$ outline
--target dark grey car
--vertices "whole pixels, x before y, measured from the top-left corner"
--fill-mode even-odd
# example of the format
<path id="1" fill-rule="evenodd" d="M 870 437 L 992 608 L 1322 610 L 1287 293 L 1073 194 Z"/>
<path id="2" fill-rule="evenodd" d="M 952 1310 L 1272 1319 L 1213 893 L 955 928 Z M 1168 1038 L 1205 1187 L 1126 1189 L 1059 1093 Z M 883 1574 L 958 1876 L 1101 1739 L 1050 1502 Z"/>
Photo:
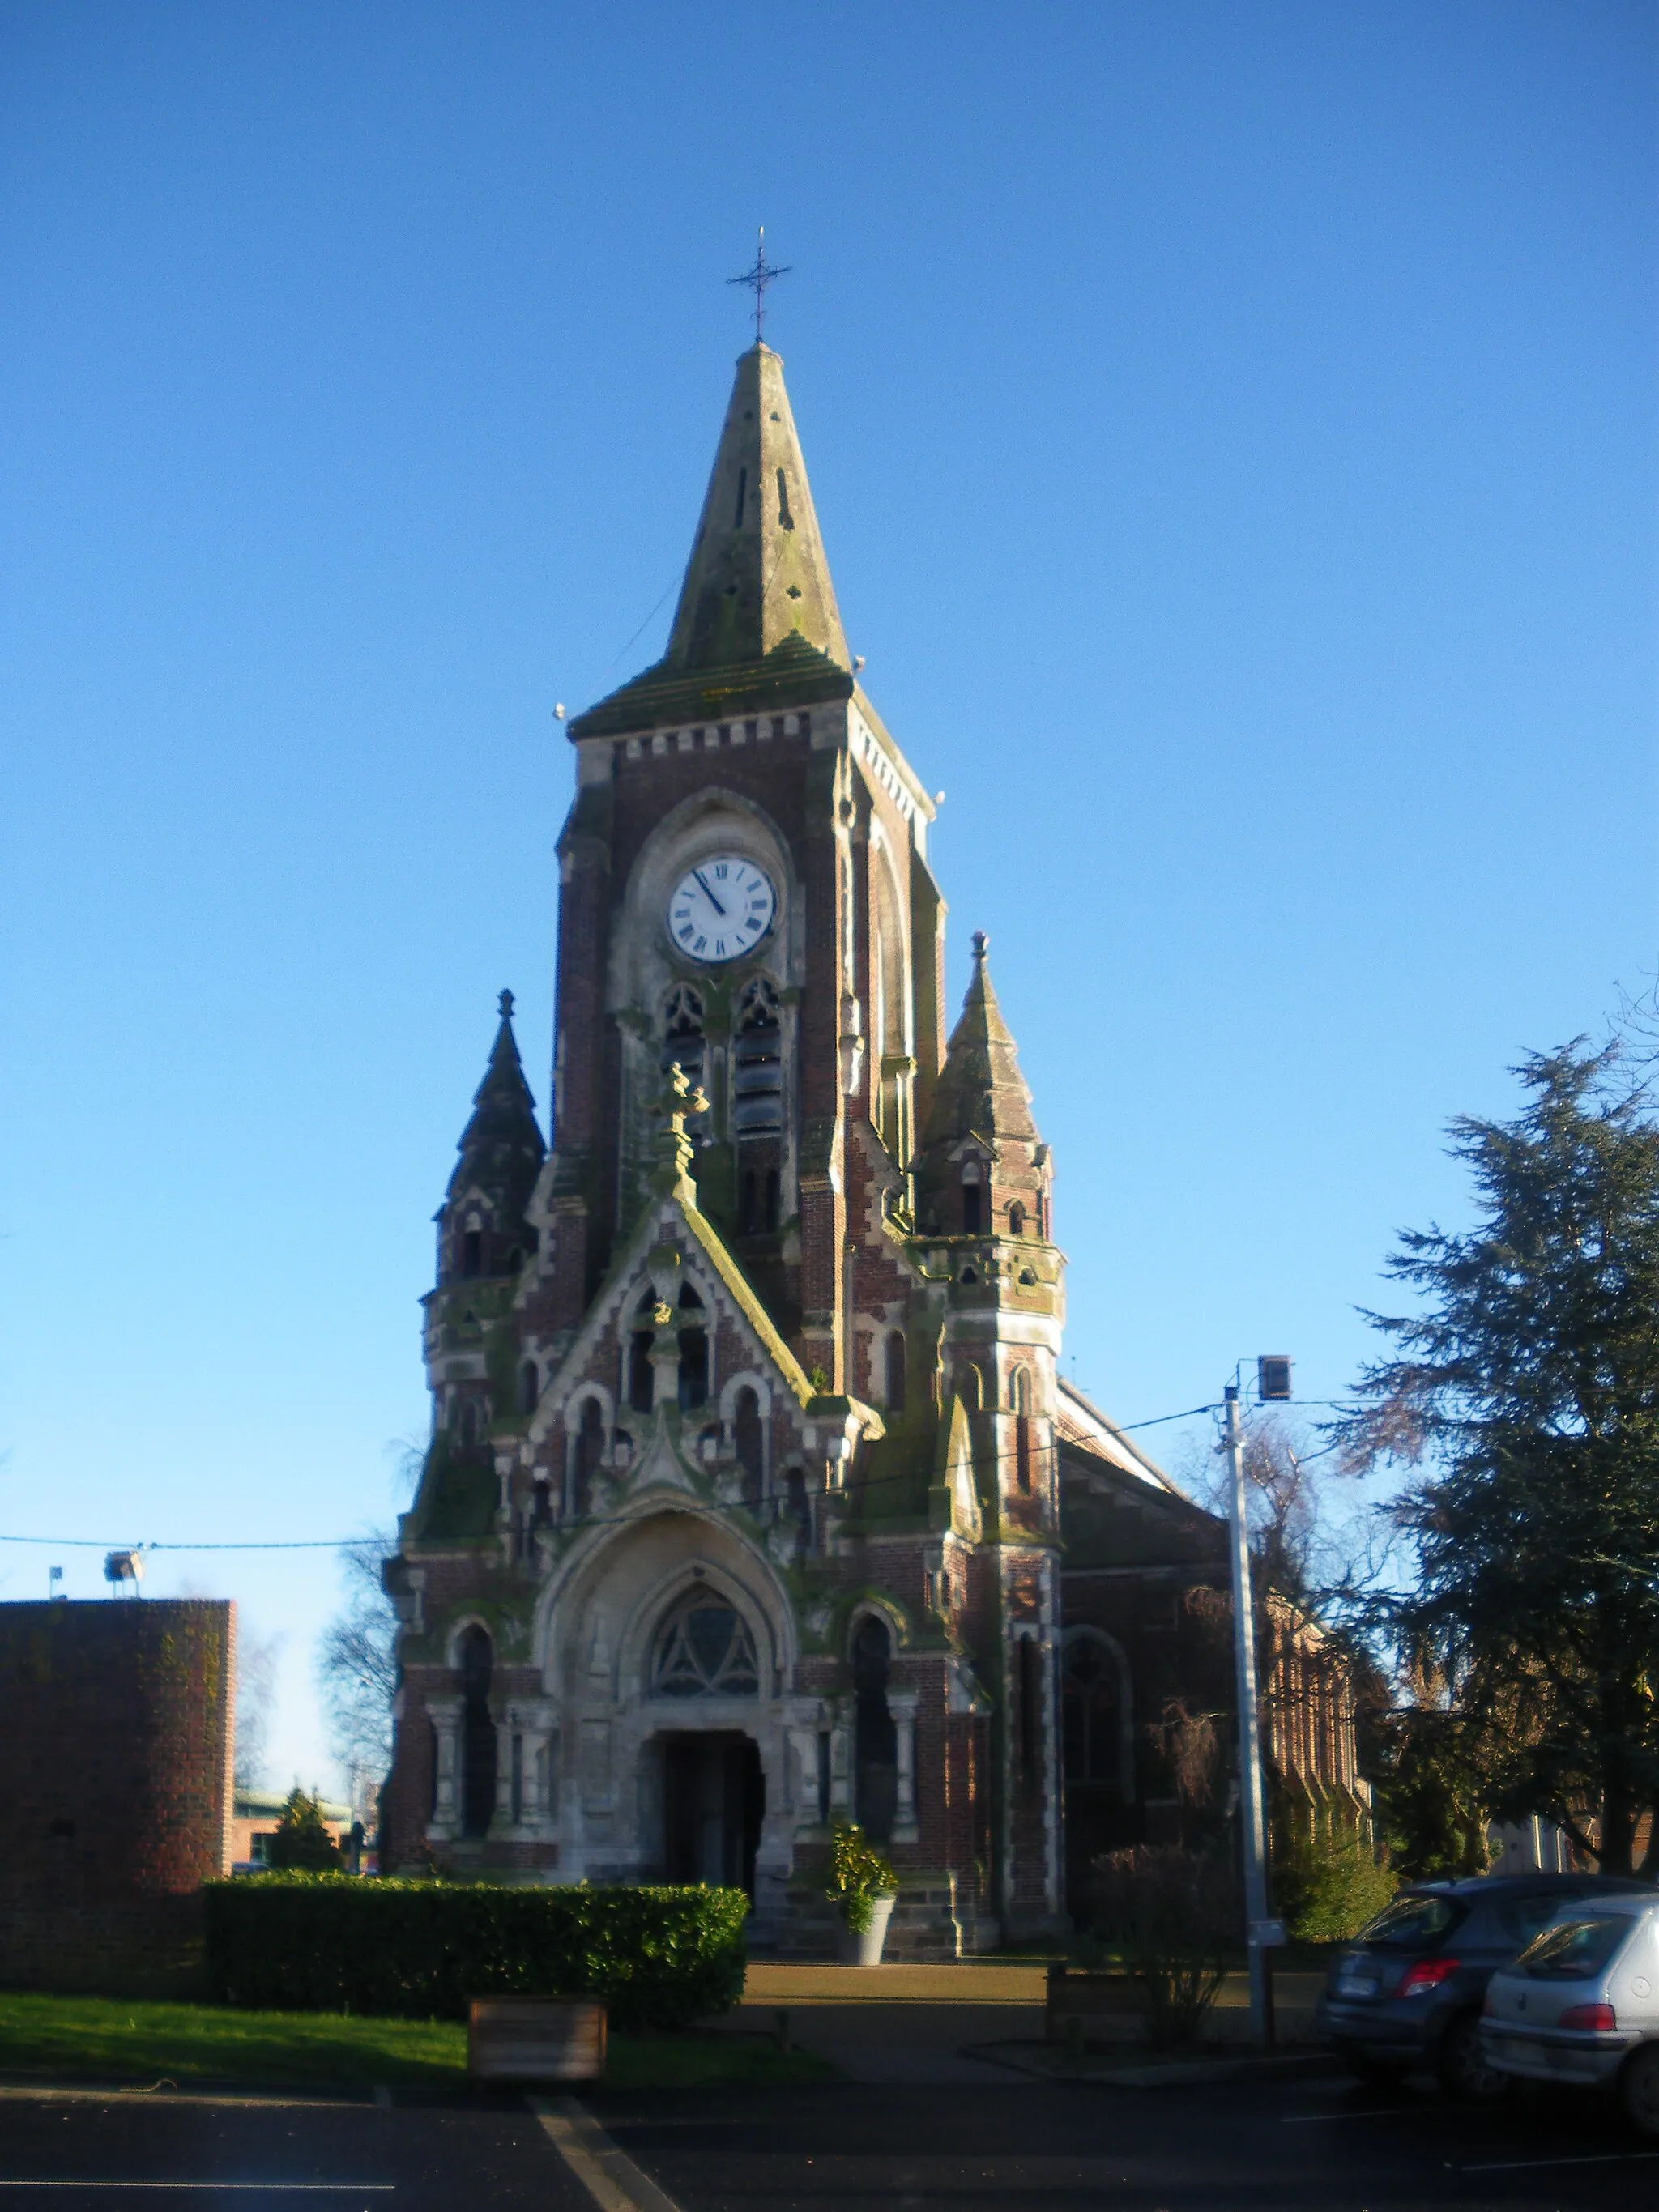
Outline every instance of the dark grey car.
<path id="1" fill-rule="evenodd" d="M 1317 2013 L 1320 2033 L 1354 2073 L 1367 2080 L 1396 2079 L 1419 2065 L 1431 2067 L 1446 2092 L 1460 2098 L 1492 2094 L 1501 2085 L 1482 2055 L 1478 2026 L 1489 1977 L 1529 1943 L 1562 1905 L 1583 1897 L 1633 1890 L 1652 1894 L 1652 1885 L 1629 1877 L 1536 1873 L 1414 1885 L 1406 1889 L 1334 1960 Z"/>

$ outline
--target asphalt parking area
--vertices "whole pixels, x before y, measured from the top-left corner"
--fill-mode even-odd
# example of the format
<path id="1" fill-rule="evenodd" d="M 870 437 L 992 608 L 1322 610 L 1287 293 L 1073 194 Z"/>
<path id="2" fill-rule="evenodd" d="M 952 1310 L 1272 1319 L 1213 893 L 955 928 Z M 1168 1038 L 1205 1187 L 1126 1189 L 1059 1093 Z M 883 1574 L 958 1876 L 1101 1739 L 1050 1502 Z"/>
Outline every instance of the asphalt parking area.
<path id="1" fill-rule="evenodd" d="M 1307 2212 L 1413 2212 L 1438 2207 L 1592 2212 L 1659 2201 L 1659 2147 L 1635 2136 L 1614 2112 L 1565 2097 L 1475 2110 L 1449 2106 L 1430 2088 L 1381 2098 L 1323 2073 L 1270 2082 L 1134 2091 L 1094 2085 L 875 2088 L 840 2084 L 767 2096 L 588 2100 L 614 2139 L 684 2212 L 828 2212 L 828 2208 L 1006 2208 L 1006 2212 L 1194 2212 L 1194 2208 L 1305 2208 Z"/>

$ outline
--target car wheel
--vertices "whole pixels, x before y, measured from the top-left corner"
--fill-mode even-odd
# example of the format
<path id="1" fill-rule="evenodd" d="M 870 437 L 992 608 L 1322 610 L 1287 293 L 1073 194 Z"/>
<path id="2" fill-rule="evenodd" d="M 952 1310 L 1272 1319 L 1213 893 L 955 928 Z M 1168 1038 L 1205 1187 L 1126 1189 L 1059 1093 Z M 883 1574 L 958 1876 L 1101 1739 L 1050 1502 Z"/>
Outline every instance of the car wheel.
<path id="1" fill-rule="evenodd" d="M 1377 2057 L 1359 2045 L 1338 2045 L 1334 2053 L 1355 2078 L 1371 2086 L 1397 2086 L 1404 2081 L 1409 2064 Z"/>
<path id="2" fill-rule="evenodd" d="M 1621 2100 L 1627 2116 L 1639 2132 L 1650 2138 L 1659 2138 L 1659 2044 L 1649 2043 L 1638 2047 L 1624 2066 L 1620 2084 Z"/>
<path id="3" fill-rule="evenodd" d="M 1457 2015 L 1443 2034 L 1437 2053 L 1435 2069 L 1439 2085 L 1445 2094 L 1460 2101 L 1486 2101 L 1503 2095 L 1507 2078 L 1488 2064 L 1480 2038 L 1480 2016 L 1473 2012 Z"/>

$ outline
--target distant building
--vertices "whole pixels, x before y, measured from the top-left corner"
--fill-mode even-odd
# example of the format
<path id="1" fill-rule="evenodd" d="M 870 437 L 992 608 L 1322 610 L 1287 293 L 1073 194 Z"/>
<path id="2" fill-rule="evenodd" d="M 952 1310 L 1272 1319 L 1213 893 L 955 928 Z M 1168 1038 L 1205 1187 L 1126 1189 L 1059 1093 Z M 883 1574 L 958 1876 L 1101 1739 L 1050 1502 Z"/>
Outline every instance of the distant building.
<path id="1" fill-rule="evenodd" d="M 236 1613 L 229 1602 L 193 1600 L 0 1602 L 0 1985 L 143 1994 L 187 1988 L 198 1958 L 201 1882 L 228 1872 L 231 1854 Z"/>
<path id="2" fill-rule="evenodd" d="M 420 1486 L 386 1575 L 403 1615 L 394 1766 L 382 1802 L 381 1861 L 527 1881 L 715 1881 L 750 1889 L 757 1940 L 805 1949 L 827 1941 L 821 1868 L 835 1822 L 856 1817 L 890 1854 L 906 1884 L 890 1941 L 896 1954 L 978 1948 L 1065 1924 L 1068 1822 L 1082 1844 L 1158 1832 L 1162 1766 L 1145 1730 L 1184 1684 L 1177 1616 L 1188 1583 L 1225 1574 L 1222 1532 L 1060 1377 L 1066 1258 L 1055 1238 L 1054 1170 L 977 935 L 970 988 L 947 1042 L 944 896 L 927 850 L 937 803 L 866 693 L 843 629 L 778 356 L 760 343 L 741 358 L 665 658 L 572 721 L 577 792 L 558 845 L 560 903 L 554 1139 L 547 1151 L 511 1029 L 510 993 L 438 1219 L 436 1281 L 424 1304 L 432 1431 Z M 985 771 L 1006 797 L 1008 860 L 1039 906 L 1048 788 L 1011 737 Z M 1102 1534 L 1082 1548 L 1066 1516 L 1087 1498 Z"/>
<path id="3" fill-rule="evenodd" d="M 240 1873 L 259 1871 L 268 1864 L 268 1846 L 278 1826 L 289 1794 L 238 1790 L 234 1796 L 232 1836 L 232 1871 Z M 319 1800 L 319 1810 L 325 1826 L 337 1845 L 344 1843 L 349 1836 L 354 1815 L 349 1806 Z"/>
<path id="4" fill-rule="evenodd" d="M 1060 1413 L 1062 1528 L 1065 1532 L 1060 1670 L 1067 1901 L 1075 1917 L 1085 1911 L 1091 1862 L 1103 1852 L 1134 1844 L 1187 1842 L 1212 1829 L 1229 1802 L 1237 1708 L 1227 1525 L 1184 1496 L 1144 1453 L 1081 1395 L 1061 1382 Z M 1322 1822 L 1370 1833 L 1372 1791 L 1358 1770 L 1352 1676 L 1339 1650 L 1319 1623 L 1274 1590 L 1256 1592 L 1263 1755 L 1269 1771 L 1276 1830 Z"/>

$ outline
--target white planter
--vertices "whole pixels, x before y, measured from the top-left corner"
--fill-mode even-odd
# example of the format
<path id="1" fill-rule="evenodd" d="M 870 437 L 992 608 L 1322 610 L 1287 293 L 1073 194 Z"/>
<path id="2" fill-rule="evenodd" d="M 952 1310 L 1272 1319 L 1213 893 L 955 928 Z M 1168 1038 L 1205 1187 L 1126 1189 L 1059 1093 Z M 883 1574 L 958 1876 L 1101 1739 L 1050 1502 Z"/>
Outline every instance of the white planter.
<path id="1" fill-rule="evenodd" d="M 872 1900 L 873 1915 L 869 1929 L 860 1933 L 853 1931 L 843 1923 L 840 1935 L 839 1954 L 841 1963 L 862 1966 L 879 1966 L 887 1929 L 896 1898 L 891 1895 L 878 1895 Z"/>

